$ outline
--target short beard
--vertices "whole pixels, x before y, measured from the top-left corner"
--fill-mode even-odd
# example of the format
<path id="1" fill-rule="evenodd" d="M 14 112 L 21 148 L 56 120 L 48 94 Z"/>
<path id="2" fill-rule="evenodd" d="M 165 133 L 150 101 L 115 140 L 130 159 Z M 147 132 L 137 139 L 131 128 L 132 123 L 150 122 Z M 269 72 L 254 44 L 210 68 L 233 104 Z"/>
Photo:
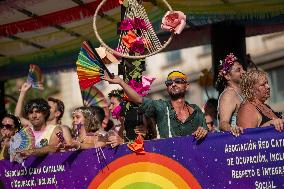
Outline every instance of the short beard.
<path id="1" fill-rule="evenodd" d="M 184 98 L 186 93 L 186 91 L 182 91 L 178 93 L 173 93 L 169 92 L 169 97 L 170 95 L 171 100 L 176 100 L 182 98 Z"/>

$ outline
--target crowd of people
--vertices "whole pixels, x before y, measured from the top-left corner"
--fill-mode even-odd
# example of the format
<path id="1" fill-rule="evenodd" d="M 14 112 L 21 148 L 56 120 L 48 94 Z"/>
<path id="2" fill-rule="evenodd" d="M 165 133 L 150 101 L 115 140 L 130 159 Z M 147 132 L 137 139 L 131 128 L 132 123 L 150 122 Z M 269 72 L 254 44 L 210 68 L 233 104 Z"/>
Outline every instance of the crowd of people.
<path id="1" fill-rule="evenodd" d="M 219 73 L 216 85 L 220 92 L 219 99 L 209 99 L 202 110 L 195 104 L 188 103 L 185 98 L 186 93 L 190 86 L 187 75 L 179 71 L 173 71 L 169 73 L 165 82 L 166 89 L 170 98 L 166 100 L 156 100 L 146 97 L 142 97 L 122 79 L 118 75 L 111 78 L 106 74 L 102 79 L 112 84 L 120 85 L 123 90 L 114 90 L 108 94 L 109 100 L 109 113 L 97 106 L 85 107 L 76 107 L 72 113 L 72 125 L 64 124 L 60 121 L 64 113 L 64 105 L 62 101 L 51 97 L 46 100 L 41 98 L 33 99 L 24 104 L 25 99 L 27 92 L 31 89 L 31 84 L 25 82 L 21 88 L 19 97 L 14 114 L 10 114 L 2 115 L 1 122 L 1 148 L 0 159 L 9 158 L 9 146 L 11 138 L 17 132 L 23 128 L 31 128 L 35 138 L 35 147 L 31 149 L 27 149 L 17 152 L 21 157 L 26 158 L 32 155 L 38 156 L 61 151 L 65 151 L 103 147 L 109 145 L 114 148 L 121 144 L 135 139 L 137 135 L 141 135 L 148 140 L 153 139 L 193 135 L 196 140 L 204 140 L 209 132 L 230 131 L 235 137 L 243 133 L 244 129 L 262 127 L 273 125 L 277 131 L 282 132 L 284 120 L 280 113 L 275 112 L 265 103 L 270 95 L 270 90 L 268 82 L 268 77 L 266 73 L 257 69 L 251 69 L 246 72 L 238 58 L 231 53 L 225 57 L 220 66 Z M 127 100 L 134 104 L 130 110 L 122 111 L 125 102 L 124 95 L 127 95 Z M 112 117 L 108 117 L 111 113 Z"/>

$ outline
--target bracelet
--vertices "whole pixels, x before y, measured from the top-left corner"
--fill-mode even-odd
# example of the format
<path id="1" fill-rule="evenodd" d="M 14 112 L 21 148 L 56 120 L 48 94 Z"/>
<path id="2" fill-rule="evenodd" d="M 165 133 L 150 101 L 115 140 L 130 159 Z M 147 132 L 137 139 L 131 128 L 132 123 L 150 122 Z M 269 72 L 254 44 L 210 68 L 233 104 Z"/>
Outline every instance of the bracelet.
<path id="1" fill-rule="evenodd" d="M 82 147 L 81 146 L 80 143 L 77 144 L 79 144 L 77 148 L 75 149 L 78 150 Z"/>

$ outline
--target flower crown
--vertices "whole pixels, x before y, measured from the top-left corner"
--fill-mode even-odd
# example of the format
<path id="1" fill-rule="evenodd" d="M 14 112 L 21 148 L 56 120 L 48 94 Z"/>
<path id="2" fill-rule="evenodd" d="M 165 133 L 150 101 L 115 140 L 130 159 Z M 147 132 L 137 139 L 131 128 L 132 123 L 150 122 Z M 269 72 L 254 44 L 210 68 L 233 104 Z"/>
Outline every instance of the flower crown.
<path id="1" fill-rule="evenodd" d="M 227 55 L 224 60 L 220 60 L 220 68 L 219 73 L 220 75 L 224 75 L 228 73 L 231 67 L 233 66 L 234 62 L 235 62 L 239 59 L 232 53 L 231 53 Z"/>
<path id="2" fill-rule="evenodd" d="M 123 98 L 124 94 L 123 90 L 117 89 L 113 90 L 108 94 L 109 99 L 110 98 L 113 96 L 120 98 Z"/>
<path id="3" fill-rule="evenodd" d="M 93 118 L 94 116 L 92 112 L 88 109 L 84 109 L 78 108 L 79 109 L 75 109 L 72 113 L 72 115 L 76 113 L 82 112 L 81 113 L 85 116 L 87 116 Z"/>

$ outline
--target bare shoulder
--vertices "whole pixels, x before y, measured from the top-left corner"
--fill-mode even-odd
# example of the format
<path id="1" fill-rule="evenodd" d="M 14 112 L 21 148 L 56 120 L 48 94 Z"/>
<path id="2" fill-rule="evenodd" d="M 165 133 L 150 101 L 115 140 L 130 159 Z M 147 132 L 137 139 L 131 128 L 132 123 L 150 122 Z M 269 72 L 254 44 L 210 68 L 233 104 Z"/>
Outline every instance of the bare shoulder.
<path id="1" fill-rule="evenodd" d="M 54 131 L 53 129 L 53 133 L 56 133 L 62 131 L 62 128 L 59 126 L 55 126 Z"/>
<path id="2" fill-rule="evenodd" d="M 243 102 L 240 106 L 239 111 L 246 111 L 253 112 L 257 112 L 256 108 L 253 106 L 255 105 L 253 105 L 247 101 Z"/>
<path id="3" fill-rule="evenodd" d="M 220 95 L 219 100 L 219 105 L 221 109 L 225 108 L 228 109 L 228 107 L 231 107 L 232 111 L 236 108 L 235 104 L 240 104 L 239 99 L 236 95 L 235 91 L 232 89 L 226 89 L 226 91 L 225 91 Z"/>
<path id="4" fill-rule="evenodd" d="M 239 117 L 244 117 L 245 119 L 250 118 L 256 117 L 260 117 L 258 112 L 256 108 L 250 103 L 246 101 L 244 102 L 240 105 L 240 107 L 238 111 L 238 117 L 241 118 Z"/>
<path id="5" fill-rule="evenodd" d="M 229 88 L 225 90 L 220 96 L 220 100 L 225 99 L 223 100 L 235 98 L 237 97 L 236 91 L 235 93 L 234 89 Z"/>
<path id="6" fill-rule="evenodd" d="M 60 125 L 60 128 L 63 130 L 70 130 L 71 128 L 69 126 L 65 125 Z"/>

